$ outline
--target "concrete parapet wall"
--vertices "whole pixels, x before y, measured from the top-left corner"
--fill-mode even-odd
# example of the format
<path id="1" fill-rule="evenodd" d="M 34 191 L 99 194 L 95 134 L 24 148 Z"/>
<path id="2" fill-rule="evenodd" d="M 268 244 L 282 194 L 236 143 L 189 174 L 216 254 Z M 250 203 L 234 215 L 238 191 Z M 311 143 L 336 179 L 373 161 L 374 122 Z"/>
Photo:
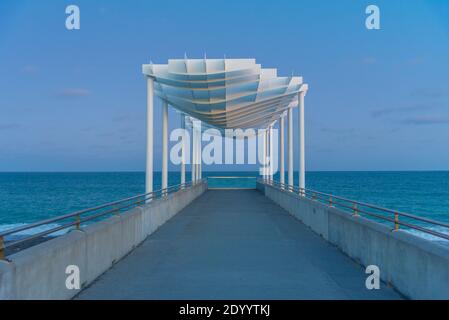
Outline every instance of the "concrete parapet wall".
<path id="1" fill-rule="evenodd" d="M 81 289 L 93 281 L 131 251 L 162 225 L 200 195 L 207 190 L 207 183 L 203 182 L 183 190 L 170 194 L 164 198 L 154 200 L 145 205 L 90 225 L 79 231 L 75 230 L 64 235 L 21 251 L 8 257 L 8 261 L 0 261 L 0 300 L 11 299 L 69 299 L 76 295 L 80 290 L 75 289 L 69 290 L 66 286 L 67 275 L 66 270 L 67 266 L 74 265 L 79 268 Z"/>
<path id="2" fill-rule="evenodd" d="M 358 216 L 354 216 L 347 212 L 328 206 L 324 204 L 269 185 L 262 186 L 259 182 L 257 188 L 263 192 L 268 197 L 329 242 L 337 246 L 346 254 L 364 266 L 375 265 L 379 267 L 382 280 L 392 285 L 405 296 L 412 299 L 449 299 L 449 247 L 424 239 L 404 231 L 394 231 L 386 225 Z"/>

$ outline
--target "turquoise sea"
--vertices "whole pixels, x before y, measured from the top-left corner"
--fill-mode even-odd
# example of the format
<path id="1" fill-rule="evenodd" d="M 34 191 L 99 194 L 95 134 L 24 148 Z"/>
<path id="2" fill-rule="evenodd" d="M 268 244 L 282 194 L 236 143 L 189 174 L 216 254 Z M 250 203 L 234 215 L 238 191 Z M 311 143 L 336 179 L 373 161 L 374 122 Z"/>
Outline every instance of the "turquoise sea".
<path id="1" fill-rule="evenodd" d="M 143 172 L 112 172 L 90 173 L 0 173 L 0 231 L 26 223 L 34 222 L 51 217 L 139 194 L 144 192 L 145 177 Z M 449 171 L 422 171 L 420 172 L 307 172 L 306 177 L 307 188 L 418 215 L 449 223 Z M 224 176 L 241 177 L 240 179 L 226 179 L 210 178 L 210 187 L 254 187 L 257 172 L 203 172 L 203 177 L 220 177 Z M 179 184 L 179 172 L 169 172 L 169 185 Z M 155 189 L 160 189 L 160 173 L 155 173 Z M 297 173 L 295 173 L 295 185 L 297 178 Z"/>

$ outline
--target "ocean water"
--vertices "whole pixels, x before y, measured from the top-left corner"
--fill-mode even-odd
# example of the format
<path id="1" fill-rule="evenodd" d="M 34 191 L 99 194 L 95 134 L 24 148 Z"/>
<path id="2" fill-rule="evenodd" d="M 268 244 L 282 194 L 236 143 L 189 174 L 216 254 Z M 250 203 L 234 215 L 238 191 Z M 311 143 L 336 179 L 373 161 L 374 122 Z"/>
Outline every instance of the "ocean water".
<path id="1" fill-rule="evenodd" d="M 139 194 L 144 193 L 145 177 L 143 172 L 113 172 L 109 173 L 0 173 L 0 230 L 8 229 L 19 225 L 37 221 Z M 414 214 L 449 223 L 449 172 L 427 172 L 307 172 L 306 177 L 307 188 Z M 203 172 L 203 177 L 210 177 L 209 186 L 217 188 L 228 187 L 254 187 L 258 172 Z M 180 177 L 178 172 L 169 172 L 169 185 L 178 184 Z M 156 172 L 154 176 L 154 189 L 160 189 L 160 173 Z M 295 172 L 295 185 L 299 176 Z M 187 179 L 191 179 L 188 172 Z M 225 179 L 219 177 L 233 177 Z M 274 178 L 278 179 L 279 173 Z"/>

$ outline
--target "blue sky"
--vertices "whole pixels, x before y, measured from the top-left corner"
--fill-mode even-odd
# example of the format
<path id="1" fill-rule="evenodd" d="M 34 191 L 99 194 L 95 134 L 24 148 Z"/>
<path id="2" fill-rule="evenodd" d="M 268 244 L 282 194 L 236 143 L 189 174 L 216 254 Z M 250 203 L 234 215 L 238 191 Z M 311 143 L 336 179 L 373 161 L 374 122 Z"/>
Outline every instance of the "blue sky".
<path id="1" fill-rule="evenodd" d="M 357 1 L 353 0 L 325 1 L 188 1 L 2 1 L 0 6 L 0 171 L 56 171 L 143 170 L 145 162 L 145 82 L 141 72 L 141 64 L 149 62 L 164 63 L 170 58 L 183 58 L 185 51 L 190 58 L 201 58 L 206 51 L 208 58 L 236 58 L 255 57 L 264 67 L 278 67 L 278 74 L 289 75 L 293 72 L 303 76 L 310 88 L 306 98 L 306 158 L 308 170 L 449 170 L 449 1 Z M 81 12 L 81 31 L 68 31 L 65 27 L 65 7 L 70 4 L 79 5 Z M 381 30 L 366 30 L 365 25 L 365 7 L 370 4 L 379 5 L 381 12 Z M 156 169 L 160 167 L 160 139 L 156 138 Z M 179 116 L 170 111 L 171 128 L 179 126 Z M 157 102 L 155 118 L 160 119 L 160 108 Z M 158 133 L 160 121 L 156 121 Z"/>

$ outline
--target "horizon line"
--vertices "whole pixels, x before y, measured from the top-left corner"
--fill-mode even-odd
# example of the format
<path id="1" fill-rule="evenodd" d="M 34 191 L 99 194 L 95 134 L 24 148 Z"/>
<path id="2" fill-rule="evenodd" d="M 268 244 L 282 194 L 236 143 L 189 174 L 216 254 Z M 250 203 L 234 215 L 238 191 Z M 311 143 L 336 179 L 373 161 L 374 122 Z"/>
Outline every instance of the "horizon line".
<path id="1" fill-rule="evenodd" d="M 145 170 L 119 170 L 115 171 L 109 170 L 105 171 L 85 170 L 72 170 L 68 171 L 58 170 L 53 171 L 41 170 L 32 170 L 28 171 L 0 171 L 0 174 L 9 173 L 145 173 Z M 413 169 L 407 170 L 390 169 L 386 170 L 306 170 L 306 173 L 323 172 L 449 172 L 449 169 Z M 202 173 L 215 172 L 248 172 L 259 173 L 259 170 L 207 170 Z M 178 171 L 167 171 L 170 173 L 181 173 Z M 160 173 L 163 171 L 152 171 L 155 173 Z M 293 172 L 298 173 L 298 170 L 294 170 Z M 186 173 L 191 173 L 191 171 L 186 171 Z M 278 170 L 275 174 L 280 174 Z M 284 172 L 287 173 L 287 170 Z"/>

